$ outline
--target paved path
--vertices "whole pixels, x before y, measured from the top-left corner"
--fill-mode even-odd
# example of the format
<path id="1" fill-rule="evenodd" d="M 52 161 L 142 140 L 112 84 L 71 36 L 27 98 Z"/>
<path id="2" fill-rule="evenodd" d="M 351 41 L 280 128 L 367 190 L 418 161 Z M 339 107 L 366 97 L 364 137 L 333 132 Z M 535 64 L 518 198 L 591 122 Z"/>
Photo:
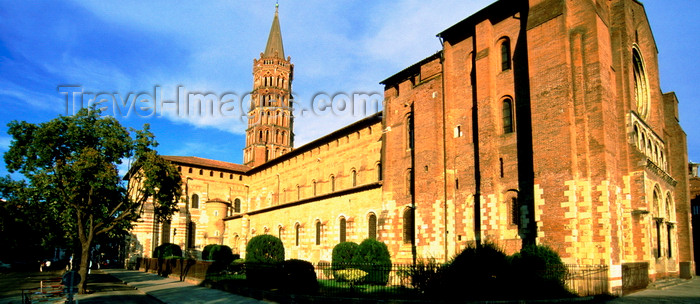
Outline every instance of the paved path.
<path id="1" fill-rule="evenodd" d="M 700 277 L 695 277 L 681 284 L 662 289 L 648 289 L 633 293 L 623 297 L 612 300 L 606 303 L 616 304 L 625 303 L 638 303 L 642 304 L 663 303 L 677 303 L 681 304 L 692 303 L 700 303 Z"/>
<path id="2" fill-rule="evenodd" d="M 134 270 L 114 269 L 103 269 L 104 272 L 115 277 L 128 285 L 133 287 L 153 298 L 163 303 L 173 304 L 186 303 L 200 304 L 219 303 L 228 303 L 239 304 L 248 303 L 264 303 L 258 300 L 218 290 L 198 286 L 170 278 L 164 278 L 154 274 Z M 86 303 L 81 300 L 80 303 Z"/>
<path id="3" fill-rule="evenodd" d="M 118 303 L 122 304 L 195 303 L 265 303 L 258 300 L 218 290 L 198 286 L 174 279 L 161 277 L 154 274 L 134 270 L 114 269 L 104 269 L 95 271 L 91 275 L 88 288 L 94 293 L 76 296 L 80 304 L 97 304 Z M 662 289 L 648 289 L 606 302 L 612 304 L 639 303 L 643 304 L 662 303 L 700 303 L 700 278 L 696 277 L 681 284 Z M 28 277 L 27 274 L 0 274 L 0 283 L 6 287 L 17 287 L 9 285 L 13 282 L 32 284 L 50 274 L 43 274 L 35 273 Z M 20 303 L 21 297 L 18 293 L 0 293 L 0 304 L 7 303 Z"/>

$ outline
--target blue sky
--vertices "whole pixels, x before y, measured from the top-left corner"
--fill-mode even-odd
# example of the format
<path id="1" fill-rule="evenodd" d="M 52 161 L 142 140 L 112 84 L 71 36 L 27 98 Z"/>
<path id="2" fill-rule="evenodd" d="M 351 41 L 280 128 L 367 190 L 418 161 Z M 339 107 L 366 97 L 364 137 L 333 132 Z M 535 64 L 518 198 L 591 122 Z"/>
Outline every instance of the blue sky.
<path id="1" fill-rule="evenodd" d="M 137 128 L 148 122 L 160 143 L 159 152 L 165 155 L 189 155 L 240 163 L 244 141 L 245 122 L 239 118 L 240 102 L 252 86 L 252 62 L 264 49 L 273 16 L 275 1 L 82 1 L 20 1 L 0 0 L 0 152 L 6 152 L 10 143 L 6 124 L 14 119 L 37 123 L 71 112 L 75 107 L 65 101 L 71 89 L 98 95 L 100 100 L 118 99 L 128 105 L 108 108 L 124 125 Z M 378 82 L 440 49 L 437 33 L 493 2 L 489 0 L 428 2 L 418 0 L 360 1 L 282 0 L 280 4 L 280 19 L 285 51 L 295 65 L 293 88 L 299 108 L 313 109 L 311 102 L 318 93 L 334 94 L 383 93 Z M 688 135 L 689 159 L 700 163 L 699 105 L 695 100 L 694 91 L 700 72 L 698 61 L 692 56 L 700 45 L 698 41 L 700 7 L 695 0 L 663 1 L 644 1 L 658 47 L 662 91 L 676 91 L 680 101 L 681 123 Z M 363 113 L 334 115 L 329 110 L 295 119 L 295 145 L 299 146 L 364 116 Z M 179 91 L 187 93 L 212 93 L 226 111 L 213 110 L 211 114 L 199 114 L 191 108 L 173 106 Z M 157 109 L 137 110 L 139 106 L 148 106 L 155 101 Z M 7 173 L 3 161 L 0 165 L 0 176 Z M 137 106 L 129 111 L 131 103 Z"/>

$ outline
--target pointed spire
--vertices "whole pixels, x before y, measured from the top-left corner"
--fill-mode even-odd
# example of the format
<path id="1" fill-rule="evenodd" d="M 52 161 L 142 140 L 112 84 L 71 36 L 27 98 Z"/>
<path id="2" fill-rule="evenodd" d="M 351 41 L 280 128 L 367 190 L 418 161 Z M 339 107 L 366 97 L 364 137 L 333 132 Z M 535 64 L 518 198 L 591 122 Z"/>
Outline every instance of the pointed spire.
<path id="1" fill-rule="evenodd" d="M 277 51 L 277 57 L 284 59 L 285 58 L 279 21 L 278 10 L 279 5 L 280 4 L 276 3 L 276 8 L 273 21 L 264 54 L 267 58 L 268 57 L 274 56 Z"/>

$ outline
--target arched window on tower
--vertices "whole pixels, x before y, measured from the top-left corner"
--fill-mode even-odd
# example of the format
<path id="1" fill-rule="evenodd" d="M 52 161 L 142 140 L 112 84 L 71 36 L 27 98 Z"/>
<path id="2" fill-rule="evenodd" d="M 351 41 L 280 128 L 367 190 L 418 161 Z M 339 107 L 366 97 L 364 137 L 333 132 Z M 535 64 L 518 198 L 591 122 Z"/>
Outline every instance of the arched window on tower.
<path id="1" fill-rule="evenodd" d="M 351 177 L 352 185 L 353 187 L 357 186 L 357 174 L 356 170 L 353 169 L 351 172 Z"/>
<path id="2" fill-rule="evenodd" d="M 331 192 L 334 192 L 335 190 L 335 179 L 334 175 L 331 175 L 330 178 L 331 188 Z"/>
<path id="3" fill-rule="evenodd" d="M 199 196 L 197 194 L 193 194 L 192 197 L 191 208 L 196 209 L 200 208 L 199 207 Z"/>
<path id="4" fill-rule="evenodd" d="M 512 133 L 514 129 L 513 124 L 513 108 L 512 99 L 508 98 L 505 98 L 502 103 L 503 123 L 503 133 L 505 134 Z"/>
<path id="5" fill-rule="evenodd" d="M 511 69 L 511 53 L 510 42 L 508 38 L 504 38 L 502 43 L 501 44 L 500 48 L 501 54 L 501 70 L 504 71 Z"/>
<path id="6" fill-rule="evenodd" d="M 240 213 L 241 211 L 241 200 L 237 198 L 234 201 L 234 212 L 236 213 Z"/>

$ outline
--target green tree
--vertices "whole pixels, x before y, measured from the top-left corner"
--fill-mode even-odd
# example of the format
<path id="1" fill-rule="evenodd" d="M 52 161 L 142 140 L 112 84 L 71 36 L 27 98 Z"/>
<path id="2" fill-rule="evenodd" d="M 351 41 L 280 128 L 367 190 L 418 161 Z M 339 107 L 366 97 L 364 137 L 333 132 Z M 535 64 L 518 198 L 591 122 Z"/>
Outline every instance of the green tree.
<path id="1" fill-rule="evenodd" d="M 35 203 L 32 189 L 28 187 L 24 180 L 13 180 L 8 176 L 0 178 L 0 244 L 3 244 L 3 249 L 0 253 L 0 261 L 18 261 L 33 262 L 54 255 L 48 248 L 62 247 L 71 249 L 69 240 L 66 240 L 64 233 L 57 224 L 54 213 L 42 210 L 41 206 Z"/>
<path id="2" fill-rule="evenodd" d="M 143 130 L 132 130 L 134 137 L 113 117 L 100 117 L 99 111 L 92 109 L 83 109 L 73 116 L 60 116 L 50 121 L 38 124 L 14 121 L 8 124 L 12 142 L 4 157 L 9 171 L 24 174 L 30 188 L 34 189 L 37 202 L 43 206 L 46 211 L 55 213 L 64 231 L 80 245 L 80 259 L 79 274 L 83 277 L 78 292 L 84 293 L 90 250 L 95 238 L 128 228 L 139 216 L 145 203 L 152 203 L 158 221 L 168 220 L 172 213 L 177 210 L 177 198 L 181 195 L 180 175 L 172 164 L 159 157 L 154 149 L 157 145 L 147 124 Z M 117 166 L 127 159 L 132 159 L 132 167 L 128 174 L 129 182 L 125 184 L 119 175 Z"/>

